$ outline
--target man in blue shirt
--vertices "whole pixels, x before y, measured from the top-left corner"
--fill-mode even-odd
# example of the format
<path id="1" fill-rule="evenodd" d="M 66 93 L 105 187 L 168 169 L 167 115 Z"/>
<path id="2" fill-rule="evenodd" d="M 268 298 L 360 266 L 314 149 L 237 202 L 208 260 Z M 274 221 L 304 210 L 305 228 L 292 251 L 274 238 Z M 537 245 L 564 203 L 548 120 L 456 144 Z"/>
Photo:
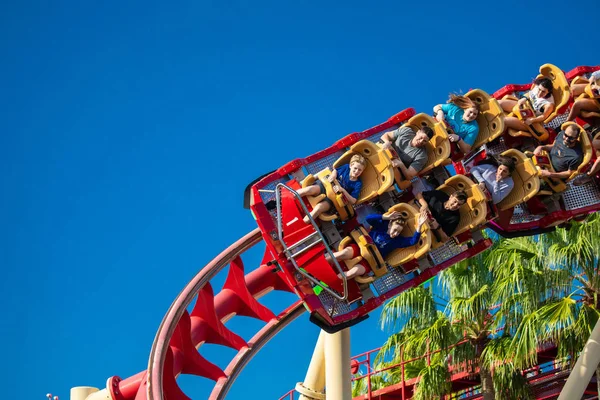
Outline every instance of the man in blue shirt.
<path id="1" fill-rule="evenodd" d="M 362 155 L 356 154 L 351 158 L 350 163 L 341 166 L 333 171 L 328 177 L 329 182 L 333 184 L 334 191 L 340 191 L 344 194 L 350 205 L 354 205 L 358 200 L 362 187 L 362 183 L 360 176 L 364 170 L 366 165 L 366 160 Z M 326 193 L 324 186 L 319 180 L 316 184 L 300 189 L 296 192 L 302 197 L 307 196 L 315 196 Z M 317 219 L 319 215 L 330 210 L 332 206 L 331 201 L 326 198 L 317 204 L 310 213 L 313 219 Z M 305 215 L 304 222 L 310 223 L 309 217 Z M 334 183 L 337 178 L 339 185 Z"/>

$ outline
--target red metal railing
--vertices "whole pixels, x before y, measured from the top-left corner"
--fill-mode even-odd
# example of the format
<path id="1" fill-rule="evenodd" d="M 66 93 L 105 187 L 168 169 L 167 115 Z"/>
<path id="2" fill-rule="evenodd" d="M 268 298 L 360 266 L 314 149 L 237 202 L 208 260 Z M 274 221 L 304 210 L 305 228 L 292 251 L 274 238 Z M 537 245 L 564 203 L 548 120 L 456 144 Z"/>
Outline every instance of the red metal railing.
<path id="1" fill-rule="evenodd" d="M 426 359 L 429 366 L 433 355 L 442 352 L 442 350 L 428 351 L 422 356 L 403 361 L 403 354 L 401 349 L 399 362 L 377 369 L 373 369 L 373 362 L 382 348 L 377 348 L 358 355 L 352 358 L 352 367 L 354 375 L 351 381 L 355 382 L 366 379 L 366 393 L 356 396 L 354 400 L 372 400 L 378 398 L 382 395 L 394 393 L 396 399 L 407 400 L 411 398 L 413 391 L 409 390 L 419 381 L 419 377 L 406 380 L 406 365 L 419 360 Z M 564 378 L 561 373 L 569 370 L 571 364 L 569 359 L 556 359 L 549 362 L 539 364 L 522 372 L 531 386 L 533 392 L 537 400 L 555 398 L 562 388 L 562 383 L 551 390 L 544 386 Z M 477 360 L 449 365 L 449 370 L 452 376 L 451 381 L 456 382 L 478 373 Z M 477 400 L 481 398 L 481 386 L 473 379 L 473 386 L 455 391 L 445 397 L 446 400 L 461 399 Z M 398 383 L 393 383 L 388 386 L 373 389 L 372 377 L 399 368 L 400 370 L 400 378 Z M 545 342 L 538 347 L 538 352 L 549 351 L 557 346 L 553 343 Z M 278 400 L 295 400 L 295 390 L 290 390 Z M 443 350 L 446 352 L 467 342 L 466 339 Z M 361 366 L 365 366 L 366 373 L 356 374 L 360 370 Z"/>

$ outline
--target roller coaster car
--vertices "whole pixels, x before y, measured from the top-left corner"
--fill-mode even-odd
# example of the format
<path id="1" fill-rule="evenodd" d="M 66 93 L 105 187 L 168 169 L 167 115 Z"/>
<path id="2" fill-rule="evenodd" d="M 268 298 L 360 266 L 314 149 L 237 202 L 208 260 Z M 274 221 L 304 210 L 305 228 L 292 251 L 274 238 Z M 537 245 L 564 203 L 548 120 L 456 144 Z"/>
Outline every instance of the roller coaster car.
<path id="1" fill-rule="evenodd" d="M 542 178 L 554 192 L 564 192 L 567 188 L 567 184 L 586 169 L 592 157 L 592 147 L 588 136 L 583 128 L 574 122 L 566 122 L 560 127 L 564 131 L 569 125 L 577 126 L 580 132 L 579 144 L 583 155 L 583 160 L 578 169 L 571 174 L 568 179 L 550 178 Z M 538 156 L 534 156 L 533 161 L 536 166 L 541 169 L 545 169 L 550 171 L 555 172 L 550 160 L 550 155 L 545 152 Z"/>
<path id="2" fill-rule="evenodd" d="M 425 127 L 431 128 L 434 133 L 433 137 L 426 143 L 425 147 L 427 151 L 427 162 L 418 175 L 424 175 L 430 172 L 435 168 L 439 166 L 444 166 L 450 164 L 451 145 L 448 139 L 448 135 L 443 123 L 439 123 L 430 116 L 424 113 L 419 113 L 408 120 L 405 125 L 416 131 Z M 394 174 L 395 182 L 400 189 L 404 190 L 411 186 L 411 180 L 404 178 L 399 169 L 394 168 Z M 385 151 L 389 158 L 394 158 L 398 156 L 390 149 Z"/>
<path id="3" fill-rule="evenodd" d="M 302 187 L 305 188 L 314 185 L 318 180 L 325 189 L 325 193 L 322 193 L 316 196 L 306 196 L 309 202 L 313 208 L 319 203 L 328 199 L 333 206 L 330 210 L 319 215 L 319 219 L 323 221 L 330 221 L 337 218 L 343 221 L 348 219 L 354 217 L 355 213 L 353 206 L 351 205 L 343 192 L 334 188 L 335 187 L 339 188 L 339 183 L 336 179 L 333 185 L 328 179 L 332 172 L 329 168 L 327 168 L 317 173 L 316 177 L 311 174 L 306 177 L 302 183 Z"/>
<path id="4" fill-rule="evenodd" d="M 464 191 L 467 195 L 467 201 L 459 208 L 460 216 L 460 221 L 452 236 L 456 238 L 459 243 L 471 238 L 471 233 L 481 227 L 486 221 L 487 209 L 487 200 L 486 196 L 480 188 L 469 178 L 463 175 L 454 175 L 446 180 L 444 184 L 437 188 L 449 195 L 458 191 Z M 436 248 L 443 244 L 436 239 L 433 239 L 432 247 Z"/>
<path id="5" fill-rule="evenodd" d="M 575 85 L 585 84 L 586 86 L 584 92 L 578 96 L 577 100 L 586 98 L 595 99 L 599 102 L 599 110 L 600 108 L 600 88 L 597 81 L 596 85 L 591 85 L 589 81 L 583 77 L 579 76 L 575 77 L 571 83 L 571 88 Z M 581 113 L 581 117 L 586 118 L 600 118 L 600 111 L 587 111 L 583 110 Z"/>
<path id="6" fill-rule="evenodd" d="M 366 160 L 366 167 L 361 175 L 362 185 L 362 189 L 356 204 L 360 204 L 372 200 L 379 195 L 389 190 L 394 184 L 394 168 L 388 155 L 375 144 L 367 140 L 361 140 L 350 147 L 333 165 L 336 168 L 349 162 L 353 155 L 358 154 L 362 155 Z"/>

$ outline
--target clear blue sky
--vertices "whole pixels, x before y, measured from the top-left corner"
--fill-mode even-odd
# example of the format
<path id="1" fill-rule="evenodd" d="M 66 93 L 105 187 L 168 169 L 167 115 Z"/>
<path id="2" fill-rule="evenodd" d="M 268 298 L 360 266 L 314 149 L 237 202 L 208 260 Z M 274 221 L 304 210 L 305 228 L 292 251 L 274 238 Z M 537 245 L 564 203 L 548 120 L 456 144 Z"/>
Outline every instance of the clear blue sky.
<path id="1" fill-rule="evenodd" d="M 25 1 L 5 3 L 0 14 L 0 97 L 2 170 L 0 203 L 2 294 L 3 399 L 41 399 L 49 390 L 67 400 L 69 387 L 79 385 L 103 386 L 110 375 L 126 377 L 145 369 L 152 340 L 166 309 L 186 282 L 218 252 L 255 226 L 250 213 L 242 208 L 242 193 L 247 181 L 294 158 L 308 156 L 350 132 L 367 129 L 409 105 L 427 113 L 451 92 L 477 87 L 492 92 L 505 84 L 530 82 L 541 64 L 552 61 L 566 70 L 582 64 L 597 64 L 596 41 L 584 42 L 592 34 L 574 16 L 598 15 L 599 2 L 458 2 L 401 2 L 395 1 L 295 2 L 281 1 L 177 2 Z M 282 332 L 250 364 L 231 391 L 229 398 L 277 398 L 303 378 L 318 330 L 304 317 Z M 386 335 L 377 328 L 378 310 L 370 320 L 353 329 L 353 354 L 381 345 Z M 209 382 L 201 378 L 183 378 L 182 387 L 193 399 L 205 399 Z M 208 345 L 200 351 L 223 367 L 233 351 Z M 264 303 L 278 311 L 294 297 L 290 295 L 265 296 Z M 258 325 L 245 317 L 231 326 L 246 338 Z"/>

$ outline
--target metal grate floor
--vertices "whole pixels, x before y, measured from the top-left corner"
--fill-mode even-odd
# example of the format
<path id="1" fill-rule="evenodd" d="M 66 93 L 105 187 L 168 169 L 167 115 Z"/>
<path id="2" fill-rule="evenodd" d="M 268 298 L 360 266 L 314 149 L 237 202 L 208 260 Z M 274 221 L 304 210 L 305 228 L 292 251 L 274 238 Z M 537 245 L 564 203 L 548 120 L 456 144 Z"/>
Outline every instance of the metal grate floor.
<path id="1" fill-rule="evenodd" d="M 568 188 L 562 195 L 566 210 L 574 210 L 594 205 L 600 204 L 600 191 L 595 183 L 596 182 L 590 182 L 584 185 L 576 186 L 571 182 L 567 182 Z"/>
<path id="2" fill-rule="evenodd" d="M 386 293 L 395 288 L 406 282 L 414 273 L 410 273 L 406 274 L 399 268 L 395 267 L 388 267 L 388 273 L 377 279 L 372 283 L 379 295 Z"/>
<path id="3" fill-rule="evenodd" d="M 334 317 L 338 315 L 342 315 L 347 313 L 351 311 L 351 305 L 343 301 L 341 301 L 335 298 L 329 293 L 327 291 L 323 290 L 318 296 L 321 301 L 323 306 L 330 316 Z"/>
<path id="4" fill-rule="evenodd" d="M 443 245 L 436 249 L 430 250 L 429 255 L 432 260 L 434 265 L 438 265 L 447 260 L 457 255 L 468 248 L 466 244 L 461 246 L 456 243 L 455 240 L 450 240 Z"/>
<path id="5" fill-rule="evenodd" d="M 528 210 L 522 204 L 518 204 L 520 205 L 515 206 L 514 210 L 513 215 L 510 222 L 512 224 L 517 224 L 531 222 L 541 219 L 543 215 L 530 214 Z"/>

